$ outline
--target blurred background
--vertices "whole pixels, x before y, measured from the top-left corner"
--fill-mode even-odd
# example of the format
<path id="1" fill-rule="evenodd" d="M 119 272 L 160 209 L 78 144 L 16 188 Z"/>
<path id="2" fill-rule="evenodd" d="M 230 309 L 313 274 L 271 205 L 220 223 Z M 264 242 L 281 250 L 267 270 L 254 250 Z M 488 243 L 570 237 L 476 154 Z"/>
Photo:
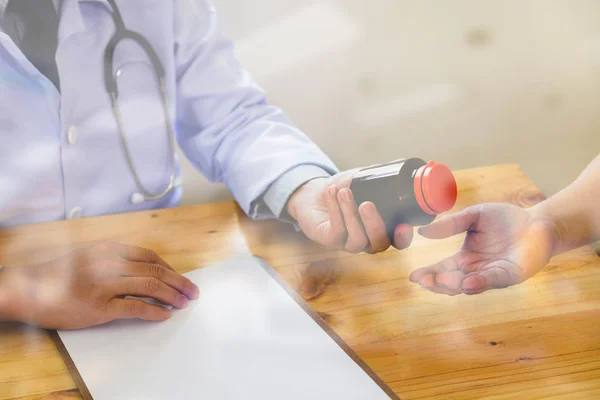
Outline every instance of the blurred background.
<path id="1" fill-rule="evenodd" d="M 547 196 L 552 194 L 570 182 L 600 150 L 600 0 L 481 1 L 334 0 L 326 1 L 290 0 L 213 0 L 230 38 L 236 43 L 238 57 L 267 93 L 270 102 L 279 106 L 343 169 L 383 162 L 405 157 L 432 159 L 458 169 L 506 163 L 518 163 Z M 210 184 L 182 158 L 186 204 L 229 199 L 230 195 L 223 186 Z"/>

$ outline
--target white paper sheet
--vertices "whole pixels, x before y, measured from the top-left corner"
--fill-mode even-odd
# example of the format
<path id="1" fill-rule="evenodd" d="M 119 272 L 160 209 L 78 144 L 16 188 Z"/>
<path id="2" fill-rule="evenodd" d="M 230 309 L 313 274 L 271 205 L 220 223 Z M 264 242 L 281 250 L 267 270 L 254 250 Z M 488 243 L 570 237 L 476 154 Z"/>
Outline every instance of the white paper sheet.
<path id="1" fill-rule="evenodd" d="M 286 292 L 254 258 L 237 258 L 224 263 L 190 272 L 185 275 L 200 287 L 200 299 L 190 302 L 188 309 L 177 311 L 167 322 L 118 321 L 102 326 L 79 331 L 59 332 L 61 339 L 95 400 L 176 399 L 236 400 L 245 399 L 275 400 L 336 399 L 377 400 L 390 398 Z"/>

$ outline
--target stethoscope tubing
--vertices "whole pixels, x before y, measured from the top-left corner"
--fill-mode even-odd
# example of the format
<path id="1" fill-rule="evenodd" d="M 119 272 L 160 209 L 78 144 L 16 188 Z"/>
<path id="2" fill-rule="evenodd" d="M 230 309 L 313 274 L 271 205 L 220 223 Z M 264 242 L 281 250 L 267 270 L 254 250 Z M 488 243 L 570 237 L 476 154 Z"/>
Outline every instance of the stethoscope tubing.
<path id="1" fill-rule="evenodd" d="M 131 203 L 138 204 L 144 201 L 158 200 L 164 197 L 177 186 L 175 153 L 175 136 L 169 111 L 170 107 L 165 80 L 165 70 L 158 56 L 147 39 L 138 33 L 127 29 L 115 0 L 108 0 L 113 10 L 113 18 L 116 29 L 114 34 L 106 47 L 104 61 L 104 79 L 106 90 L 110 97 L 113 111 L 117 124 L 122 145 L 128 165 L 136 185 L 140 193 L 134 193 L 131 197 Z M 120 71 L 115 72 L 113 64 L 115 51 L 118 44 L 125 40 L 131 40 L 140 46 L 145 52 L 149 59 L 155 73 L 161 96 L 169 145 L 170 171 L 169 182 L 165 188 L 153 193 L 144 186 L 134 164 L 125 133 L 122 115 L 118 100 L 119 94 L 117 81 Z"/>

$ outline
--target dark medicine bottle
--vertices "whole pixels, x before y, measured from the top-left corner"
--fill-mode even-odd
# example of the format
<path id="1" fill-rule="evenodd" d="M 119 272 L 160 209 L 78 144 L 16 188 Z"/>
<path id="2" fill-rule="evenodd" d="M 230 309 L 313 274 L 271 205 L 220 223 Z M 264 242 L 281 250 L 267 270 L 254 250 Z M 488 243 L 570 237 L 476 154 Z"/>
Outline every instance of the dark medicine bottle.
<path id="1" fill-rule="evenodd" d="M 392 238 L 396 226 L 403 223 L 415 226 L 427 225 L 433 221 L 438 214 L 448 211 L 454 206 L 457 196 L 457 185 L 452 172 L 445 164 L 437 164 L 432 161 L 426 163 L 423 159 L 413 158 L 399 160 L 384 164 L 367 167 L 362 169 L 354 176 L 350 188 L 358 205 L 367 201 L 373 202 L 386 224 L 388 234 Z"/>

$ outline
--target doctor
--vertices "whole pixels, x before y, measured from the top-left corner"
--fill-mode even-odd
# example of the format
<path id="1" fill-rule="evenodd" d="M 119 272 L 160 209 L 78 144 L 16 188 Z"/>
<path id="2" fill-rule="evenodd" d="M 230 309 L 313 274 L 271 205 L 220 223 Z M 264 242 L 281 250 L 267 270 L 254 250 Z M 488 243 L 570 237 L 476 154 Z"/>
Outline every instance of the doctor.
<path id="1" fill-rule="evenodd" d="M 0 227 L 178 206 L 181 196 L 179 164 L 174 154 L 176 143 L 195 167 L 211 180 L 225 183 L 245 212 L 255 219 L 274 218 L 296 223 L 309 238 L 325 245 L 352 252 L 386 250 L 391 244 L 383 222 L 372 202 L 357 207 L 348 188 L 353 171 L 339 173 L 330 159 L 291 122 L 279 108 L 267 104 L 264 93 L 234 58 L 232 44 L 224 37 L 213 7 L 206 0 L 0 0 Z M 130 295 L 151 297 L 181 309 L 198 296 L 198 289 L 149 250 L 112 243 L 104 243 L 81 249 L 49 264 L 0 270 L 0 320 L 25 321 L 42 327 L 64 329 L 80 328 L 120 318 L 167 319 L 171 312 L 159 307 L 123 297 Z M 411 227 L 399 226 L 393 244 L 400 249 L 409 245 L 412 237 Z"/>

